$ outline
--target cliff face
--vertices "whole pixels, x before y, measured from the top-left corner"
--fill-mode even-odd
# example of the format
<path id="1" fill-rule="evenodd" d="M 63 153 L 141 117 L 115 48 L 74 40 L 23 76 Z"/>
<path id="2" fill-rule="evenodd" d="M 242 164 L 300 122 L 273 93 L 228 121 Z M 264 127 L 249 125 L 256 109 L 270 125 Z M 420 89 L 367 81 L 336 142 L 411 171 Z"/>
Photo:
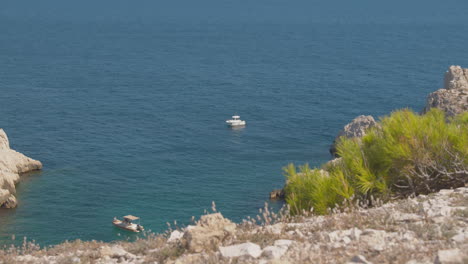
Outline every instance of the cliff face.
<path id="1" fill-rule="evenodd" d="M 425 113 L 431 108 L 435 107 L 444 110 L 448 116 L 451 116 L 459 114 L 463 112 L 468 111 L 468 69 L 464 69 L 459 66 L 450 66 L 448 70 L 445 74 L 444 88 L 436 91 L 432 93 L 428 96 L 426 106 L 422 112 Z"/>
<path id="2" fill-rule="evenodd" d="M 19 174 L 41 169 L 43 165 L 39 161 L 29 158 L 22 154 L 11 149 L 8 138 L 3 129 L 0 129 L 0 207 L 7 208 L 11 208 L 16 207 L 17 203 L 15 195 L 16 192 L 15 185 L 20 179 Z"/>

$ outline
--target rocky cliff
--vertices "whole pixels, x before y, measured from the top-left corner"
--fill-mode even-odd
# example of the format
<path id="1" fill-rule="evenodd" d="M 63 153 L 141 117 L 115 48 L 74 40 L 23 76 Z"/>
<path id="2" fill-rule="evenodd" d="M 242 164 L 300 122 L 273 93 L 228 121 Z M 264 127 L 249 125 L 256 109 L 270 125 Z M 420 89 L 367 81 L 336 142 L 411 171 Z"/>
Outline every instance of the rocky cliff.
<path id="1" fill-rule="evenodd" d="M 424 114 L 432 108 L 438 108 L 446 112 L 447 116 L 453 116 L 468 111 L 468 69 L 464 69 L 459 66 L 450 66 L 444 77 L 444 88 L 438 90 L 430 94 L 427 98 L 426 104 L 421 113 Z M 361 115 L 357 117 L 349 123 L 339 132 L 329 150 L 332 155 L 336 157 L 338 156 L 336 152 L 336 143 L 339 138 L 343 136 L 348 138 L 352 138 L 354 137 L 359 138 L 365 135 L 367 129 L 376 125 L 377 124 L 373 117 Z"/>
<path id="2" fill-rule="evenodd" d="M 31 159 L 20 153 L 11 149 L 8 138 L 3 129 L 0 129 L 0 207 L 7 208 L 13 208 L 17 205 L 15 184 L 19 182 L 20 178 L 20 174 L 41 169 L 43 165 L 39 161 Z"/>
<path id="3" fill-rule="evenodd" d="M 436 91 L 432 93 L 428 96 L 426 105 L 422 112 L 423 113 L 427 112 L 432 107 L 439 108 L 445 111 L 449 117 L 463 112 L 468 111 L 468 69 L 464 69 L 459 66 L 450 66 L 448 70 L 445 74 L 444 88 Z"/>
<path id="4" fill-rule="evenodd" d="M 149 235 L 134 242 L 122 242 L 108 243 L 92 241 L 88 242 L 77 241 L 64 243 L 51 248 L 40 249 L 29 242 L 20 250 L 0 250 L 0 263 L 154 263 L 182 264 L 197 263 L 250 263 L 273 264 L 314 263 L 401 263 L 412 264 L 441 263 L 445 264 L 468 263 L 468 186 L 451 190 L 443 190 L 434 194 L 377 205 L 373 208 L 351 207 L 344 211 L 335 211 L 325 216 L 311 216 L 289 217 L 285 215 L 277 215 L 264 209 L 256 219 L 245 219 L 241 224 L 236 224 L 225 218 L 219 212 L 202 216 L 199 221 L 187 227 L 167 232 L 162 235 Z"/>

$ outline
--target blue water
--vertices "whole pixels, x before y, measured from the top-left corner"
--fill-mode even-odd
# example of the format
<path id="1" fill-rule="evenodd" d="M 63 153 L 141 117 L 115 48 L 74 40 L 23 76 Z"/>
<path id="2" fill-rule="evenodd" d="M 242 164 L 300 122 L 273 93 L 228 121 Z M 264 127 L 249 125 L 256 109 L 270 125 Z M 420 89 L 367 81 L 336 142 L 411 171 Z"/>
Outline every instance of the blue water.
<path id="1" fill-rule="evenodd" d="M 188 223 L 192 216 L 199 216 L 215 202 L 223 214 L 237 221 L 249 215 L 255 215 L 267 199 L 268 192 L 283 185 L 282 167 L 290 162 L 318 165 L 329 159 L 328 147 L 341 127 L 357 115 L 366 114 L 381 116 L 397 108 L 409 107 L 419 111 L 423 107 L 426 95 L 442 86 L 443 72 L 452 64 L 468 66 L 466 47 L 468 40 L 468 3 L 464 1 L 392 1 L 386 4 L 375 1 L 282 1 L 278 0 L 238 1 L 120 1 L 3 1 L 0 5 L 0 126 L 8 133 L 13 148 L 43 162 L 43 172 L 24 176 L 18 187 L 19 208 L 0 211 L 0 244 L 11 243 L 13 233 L 17 239 L 25 236 L 45 245 L 76 239 L 109 241 L 128 237 L 110 225 L 112 217 L 128 214 L 140 215 L 147 229 L 159 232 L 166 228 L 166 222 Z M 223 121 L 237 112 L 248 124 L 244 129 L 230 130 Z"/>

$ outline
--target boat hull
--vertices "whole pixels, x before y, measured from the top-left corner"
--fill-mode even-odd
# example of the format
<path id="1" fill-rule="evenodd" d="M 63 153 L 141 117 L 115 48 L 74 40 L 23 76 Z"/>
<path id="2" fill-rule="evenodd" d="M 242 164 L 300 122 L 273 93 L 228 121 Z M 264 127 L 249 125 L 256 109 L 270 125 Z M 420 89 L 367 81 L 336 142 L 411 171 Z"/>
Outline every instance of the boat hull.
<path id="1" fill-rule="evenodd" d="M 113 225 L 121 229 L 137 233 L 140 232 L 140 231 L 137 226 L 138 225 L 132 224 L 130 225 L 126 224 L 119 220 L 114 220 L 113 223 Z"/>
<path id="2" fill-rule="evenodd" d="M 244 121 L 240 121 L 242 122 L 227 122 L 227 125 L 231 127 L 236 127 L 245 126 L 246 124 L 246 122 Z"/>

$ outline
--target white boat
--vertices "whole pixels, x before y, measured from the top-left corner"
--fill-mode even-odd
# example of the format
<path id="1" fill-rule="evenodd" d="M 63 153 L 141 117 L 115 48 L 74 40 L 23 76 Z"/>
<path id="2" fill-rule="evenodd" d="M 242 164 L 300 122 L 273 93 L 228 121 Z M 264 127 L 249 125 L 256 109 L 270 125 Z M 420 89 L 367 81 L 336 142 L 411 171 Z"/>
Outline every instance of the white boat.
<path id="1" fill-rule="evenodd" d="M 113 225 L 122 229 L 134 232 L 137 232 L 144 231 L 144 228 L 139 223 L 137 224 L 133 223 L 132 221 L 140 220 L 138 219 L 140 218 L 135 216 L 129 215 L 123 217 L 123 220 L 120 220 L 115 217 L 114 218 L 112 224 L 113 222 Z"/>
<path id="2" fill-rule="evenodd" d="M 236 115 L 232 116 L 232 119 L 228 120 L 226 120 L 226 123 L 229 125 L 227 126 L 235 127 L 240 126 L 244 126 L 246 125 L 246 121 L 240 120 L 240 116 Z"/>

